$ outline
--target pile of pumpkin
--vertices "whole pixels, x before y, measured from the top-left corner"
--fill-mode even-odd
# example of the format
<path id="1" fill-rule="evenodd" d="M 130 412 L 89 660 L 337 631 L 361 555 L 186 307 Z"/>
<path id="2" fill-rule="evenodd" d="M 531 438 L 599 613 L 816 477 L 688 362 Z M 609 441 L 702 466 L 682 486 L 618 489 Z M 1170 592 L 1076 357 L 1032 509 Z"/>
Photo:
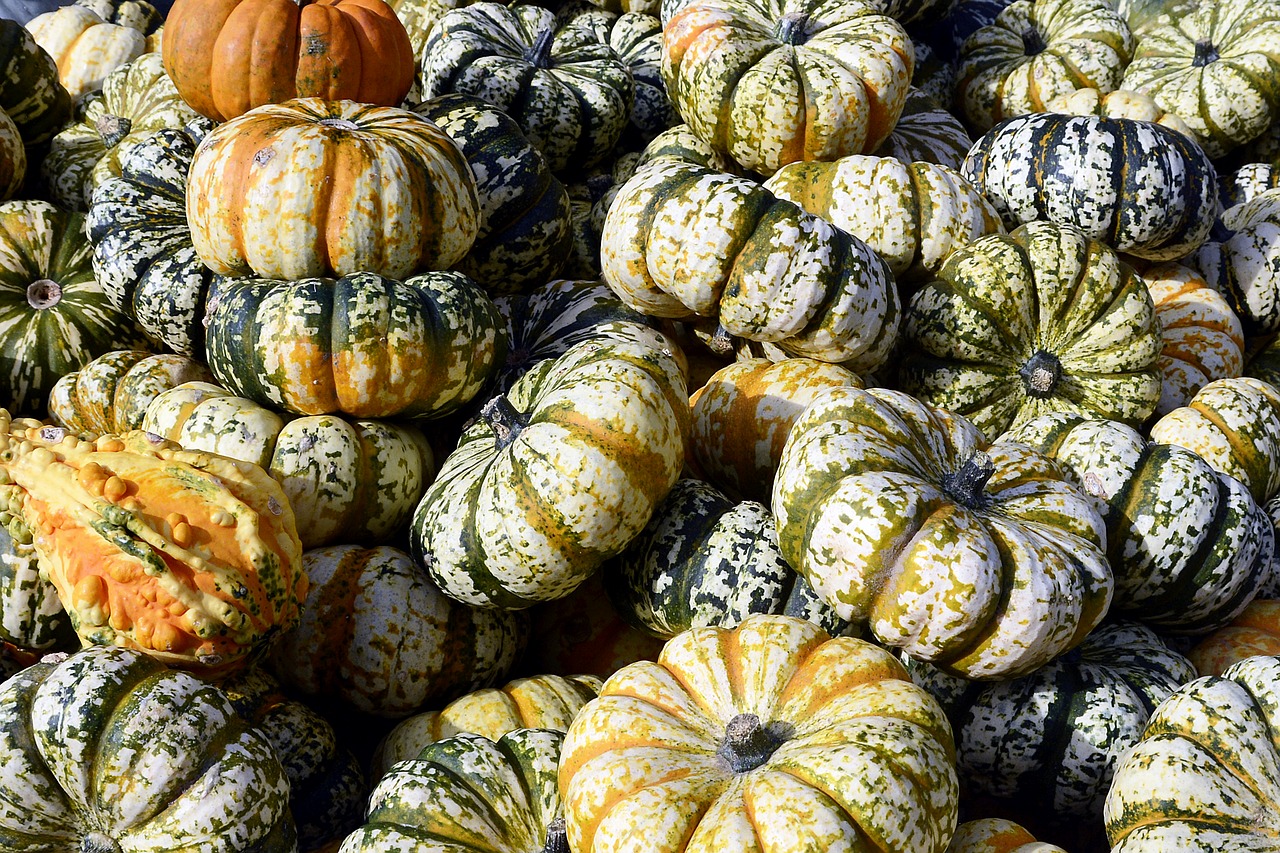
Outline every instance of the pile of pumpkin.
<path id="1" fill-rule="evenodd" d="M 1280 0 L 547 0 L 547 4 L 425 0 L 177 0 L 167 17 L 143 0 L 80 0 L 26 21 L 0 19 L 0 386 L 0 847 L 4 853 L 570 851 L 890 851 L 908 853 L 1274 850 L 1280 819 L 1280 153 Z"/>

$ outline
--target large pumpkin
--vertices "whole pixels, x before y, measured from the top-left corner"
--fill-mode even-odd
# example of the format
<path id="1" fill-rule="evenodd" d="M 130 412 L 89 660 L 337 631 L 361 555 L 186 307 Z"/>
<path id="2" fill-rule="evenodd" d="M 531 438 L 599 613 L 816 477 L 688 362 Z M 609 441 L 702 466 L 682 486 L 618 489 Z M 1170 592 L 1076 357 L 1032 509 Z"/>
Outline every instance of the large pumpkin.
<path id="1" fill-rule="evenodd" d="M 753 850 L 830 850 L 866 848 L 895 853 L 943 853 L 957 823 L 957 790 L 951 731 L 937 702 L 910 682 L 902 666 L 888 652 L 858 639 L 831 637 L 815 624 L 789 617 L 756 615 L 732 630 L 708 627 L 689 630 L 668 642 L 657 662 L 638 662 L 614 674 L 569 726 L 561 756 L 560 781 L 570 849 L 582 853 L 645 849 L 654 853 L 742 853 Z"/>
<path id="2" fill-rule="evenodd" d="M 302 98 L 261 107 L 218 126 L 201 141 L 188 172 L 187 213 L 197 254 L 214 272 L 226 275 L 289 279 L 373 271 L 398 279 L 428 269 L 446 269 L 464 257 L 477 237 L 480 220 L 475 181 L 467 161 L 451 138 L 432 122 L 404 109 L 314 98 Z"/>
<path id="3" fill-rule="evenodd" d="M 412 85 L 414 70 L 413 48 L 404 27 L 388 4 L 378 0 L 177 0 L 166 20 L 162 51 L 164 66 L 185 101 L 204 116 L 223 122 L 258 106 L 303 97 L 352 101 L 396 107 Z"/>

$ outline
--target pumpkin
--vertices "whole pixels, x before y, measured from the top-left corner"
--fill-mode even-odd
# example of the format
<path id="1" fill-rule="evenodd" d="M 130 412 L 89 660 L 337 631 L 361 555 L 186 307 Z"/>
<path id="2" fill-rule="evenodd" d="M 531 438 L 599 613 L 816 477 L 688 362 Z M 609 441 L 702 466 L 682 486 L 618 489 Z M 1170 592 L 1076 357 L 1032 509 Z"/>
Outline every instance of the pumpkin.
<path id="1" fill-rule="evenodd" d="M 1153 414 L 1158 417 L 1186 404 L 1208 382 L 1242 375 L 1245 343 L 1242 324 L 1224 297 L 1192 269 L 1173 262 L 1148 268 L 1141 275 L 1149 290 L 1162 331 L 1163 343 L 1158 365 L 1162 378 L 1161 397 Z"/>
<path id="2" fill-rule="evenodd" d="M 1152 425 L 1149 433 L 1153 441 L 1185 447 L 1199 455 L 1215 469 L 1241 481 L 1259 503 L 1264 503 L 1280 491 L 1280 391 L 1268 383 L 1250 376 L 1216 380 L 1203 386 L 1186 405 L 1170 411 Z"/>
<path id="3" fill-rule="evenodd" d="M 1280 237 L 1280 190 L 1267 190 L 1258 194 L 1248 201 L 1223 211 L 1219 219 L 1222 226 L 1185 262 L 1202 275 L 1212 288 L 1221 292 L 1241 320 L 1247 340 L 1270 337 L 1280 330 L 1280 274 L 1269 261 Z"/>
<path id="4" fill-rule="evenodd" d="M 662 37 L 662 21 L 655 15 L 633 10 L 622 13 L 609 29 L 608 43 L 630 67 L 634 83 L 634 99 L 630 117 L 630 125 L 646 142 L 681 122 L 680 116 L 667 94 L 661 75 Z"/>
<path id="5" fill-rule="evenodd" d="M 979 818 L 960 823 L 945 853 L 1067 853 L 1061 848 L 1052 844 L 1037 842 L 1034 835 L 1015 822 L 1000 818 Z"/>
<path id="6" fill-rule="evenodd" d="M 612 675 L 570 725 L 561 756 L 559 782 L 570 848 L 577 853 L 642 848 L 660 853 L 719 851 L 856 849 L 855 844 L 892 853 L 942 853 L 956 826 L 957 788 L 950 727 L 936 701 L 910 682 L 905 670 L 887 651 L 855 638 L 832 638 L 813 622 L 784 616 L 752 615 L 734 629 L 707 627 L 684 632 L 666 643 L 657 662 L 637 662 Z"/>
<path id="7" fill-rule="evenodd" d="M 885 140 L 902 110 L 912 76 L 914 56 L 911 40 L 898 22 L 865 3 L 825 3 L 814 0 L 772 0 L 758 3 L 735 0 L 695 0 L 664 20 L 661 74 L 673 105 L 693 132 L 746 169 L 769 175 L 786 164 L 801 160 L 826 160 L 873 151 Z"/>
<path id="8" fill-rule="evenodd" d="M 413 47 L 394 10 L 382 0 L 269 0 L 260 3 L 237 0 L 177 0 L 167 17 L 162 52 L 164 66 L 185 101 L 198 112 L 216 121 L 226 121 L 261 105 L 312 97 L 330 101 L 352 100 L 372 105 L 396 107 L 411 87 L 414 71 Z"/>
<path id="9" fill-rule="evenodd" d="M 553 11 L 532 4 L 479 2 L 450 11 L 440 18 L 423 48 L 420 81 L 424 100 L 453 92 L 474 96 L 509 114 L 543 155 L 552 170 L 559 173 L 570 166 L 586 168 L 602 160 L 616 144 L 629 120 L 634 96 L 634 84 L 628 64 L 610 47 L 584 31 L 571 28 L 561 33 Z"/>
<path id="10" fill-rule="evenodd" d="M 415 757 L 395 765 L 375 787 L 370 797 L 366 823 L 344 840 L 340 853 L 384 853 L 391 850 L 432 850 L 442 853 L 554 853 L 566 850 L 564 822 L 557 786 L 557 767 L 565 735 L 549 729 L 519 729 L 493 741 L 479 734 L 464 733 L 429 745 Z"/>
<path id="11" fill-rule="evenodd" d="M 1119 761 L 1106 799 L 1104 821 L 1113 853 L 1135 853 L 1139 851 L 1264 849 L 1271 841 L 1270 831 L 1256 816 L 1274 813 L 1277 757 L 1273 733 L 1280 727 L 1274 696 L 1280 677 L 1280 659 L 1263 656 L 1240 661 L 1218 676 L 1203 676 L 1184 685 L 1155 708 L 1140 739 Z"/>
<path id="12" fill-rule="evenodd" d="M 23 140 L 17 127 L 8 115 L 0 108 L 0 201 L 8 200 L 16 193 L 26 179 L 27 165 L 27 155 Z"/>
<path id="13" fill-rule="evenodd" d="M 969 420 L 896 391 L 837 387 L 818 394 L 792 426 L 775 478 L 772 506 L 782 553 L 841 618 L 866 626 L 880 642 L 967 678 L 1007 678 L 1026 674 L 1081 643 L 1110 607 L 1115 582 L 1104 552 L 1107 529 L 1091 498 L 1072 483 L 1055 461 L 1017 441 L 990 444 Z"/>
<path id="14" fill-rule="evenodd" d="M 571 247 L 569 194 L 552 172 L 543 154 L 527 140 L 515 121 L 500 110 L 474 97 L 454 94 L 434 98 L 415 107 L 415 112 L 435 123 L 456 142 L 475 176 L 479 201 L 480 225 L 476 239 L 466 256 L 453 266 L 494 295 L 526 291 L 549 280 L 562 268 Z"/>
<path id="15" fill-rule="evenodd" d="M 1217 158 L 1262 134 L 1276 117 L 1280 96 L 1274 81 L 1280 73 L 1280 49 L 1275 45 L 1280 32 L 1280 3 L 1269 0 L 1255 4 L 1228 0 L 1218 3 L 1203 3 L 1183 14 L 1162 18 L 1144 31 L 1121 81 L 1121 87 L 1146 93 L 1165 110 L 1179 116 L 1192 128 L 1206 153 Z"/>
<path id="16" fill-rule="evenodd" d="M 967 156 L 961 173 L 992 202 L 1010 228 L 1038 219 L 1077 227 L 1091 239 L 1100 241 L 1118 251 L 1149 260 L 1174 260 L 1196 250 L 1207 238 L 1216 214 L 1216 171 L 1202 149 L 1185 135 L 1150 122 L 1092 116 L 1065 116 L 1051 113 L 1018 116 L 1001 123 L 978 140 Z"/>
<path id="17" fill-rule="evenodd" d="M 13 201 L 0 204 L 0 385 L 5 389 L 4 406 L 14 414 L 33 414 L 44 409 L 46 396 L 58 379 L 112 349 L 146 346 L 145 338 L 128 316 L 115 309 L 94 276 L 82 214 L 64 211 L 44 201 Z"/>
<path id="18" fill-rule="evenodd" d="M 748 180 L 677 160 L 660 158 L 639 169 L 620 189 L 605 219 L 601 250 L 603 278 L 628 306 L 653 316 L 671 319 L 715 318 L 727 335 L 776 343 L 790 354 L 846 364 L 855 370 L 872 370 L 885 360 L 896 337 L 901 303 L 890 269 L 869 245 Z"/>
<path id="19" fill-rule="evenodd" d="M 152 354 L 142 350 L 113 350 L 91 361 L 83 367 L 60 378 L 49 393 L 49 415 L 58 424 L 74 432 L 115 433 L 141 428 L 148 407 L 154 398 L 168 389 L 187 382 L 209 382 L 213 378 L 206 366 L 189 358 L 174 354 Z"/>
<path id="20" fill-rule="evenodd" d="M 104 178 L 97 186 L 86 217 L 94 274 L 114 306 L 135 319 L 147 336 L 174 353 L 205 360 L 205 315 L 212 275 L 196 252 L 187 218 L 187 175 L 198 141 L 212 126 L 203 118 L 180 129 L 163 129 L 139 139 L 120 159 L 120 176 Z"/>
<path id="21" fill-rule="evenodd" d="M 445 269 L 462 260 L 476 239 L 480 220 L 475 181 L 467 161 L 451 138 L 433 123 L 406 110 L 342 101 L 303 98 L 263 106 L 220 125 L 201 140 L 188 174 L 187 211 L 193 243 L 202 261 L 218 274 L 283 279 L 345 275 L 366 270 L 399 279 L 420 271 Z"/>
<path id="22" fill-rule="evenodd" d="M 1273 577 L 1274 523 L 1241 482 L 1219 472 L 1197 454 L 1156 437 L 1150 442 L 1135 430 L 1113 421 L 1091 420 L 1077 414 L 1058 413 L 1040 416 L 1005 434 L 1004 440 L 1022 442 L 1058 460 L 1076 484 L 1094 499 L 1107 527 L 1107 556 L 1116 580 L 1112 614 L 1154 626 L 1170 635 L 1203 634 L 1230 622 Z"/>
<path id="23" fill-rule="evenodd" d="M 398 723 L 379 743 L 372 761 L 372 773 L 381 778 L 399 761 L 415 758 L 428 745 L 462 733 L 478 734 L 495 741 L 517 729 L 549 729 L 564 732 L 585 703 L 596 696 L 602 683 L 600 678 L 591 675 L 563 676 L 549 674 L 515 679 L 499 688 L 483 688 L 455 699 L 439 711 L 430 711 L 408 717 Z"/>
<path id="24" fill-rule="evenodd" d="M 144 54 L 107 74 L 99 92 L 89 94 L 77 103 L 77 121 L 55 135 L 41 164 L 42 175 L 54 201 L 64 207 L 87 211 L 96 187 L 108 178 L 120 175 L 122 154 L 151 133 L 166 128 L 179 129 L 198 116 L 182 99 L 165 73 L 158 54 Z"/>
<path id="25" fill-rule="evenodd" d="M 83 440 L 61 428 L 12 427 L 5 412 L 0 415 L 0 440 L 4 445 L 3 523 L 16 516 L 30 532 L 44 573 L 50 577 L 83 643 L 116 644 L 141 649 L 165 662 L 217 677 L 245 666 L 283 630 L 295 623 L 308 588 L 293 514 L 279 486 L 262 469 L 210 453 L 187 451 L 153 434 L 135 431 Z"/>
<path id="26" fill-rule="evenodd" d="M 982 134 L 1006 118 L 1044 111 L 1047 101 L 1076 89 L 1093 88 L 1105 93 L 1121 87 L 1122 74 L 1134 51 L 1134 41 L 1127 24 L 1117 13 L 1109 0 L 1017 0 L 1001 11 L 990 25 L 977 29 L 963 42 L 956 60 L 956 99 L 969 125 Z"/>
<path id="27" fill-rule="evenodd" d="M 148 405 L 143 415 L 142 430 L 178 444 L 185 449 L 213 453 L 266 469 L 270 462 L 276 440 L 286 421 L 286 416 L 232 393 L 213 383 L 189 380 L 157 394 Z"/>
<path id="28" fill-rule="evenodd" d="M 296 849 L 296 836 L 288 805 L 290 784 L 268 741 L 239 718 L 225 693 L 187 673 L 169 670 L 160 662 L 133 649 L 101 646 L 37 663 L 0 685 L 0 768 L 0 835 L 15 853 L 55 849 L 93 851 L 200 848 L 215 853 L 290 853 Z"/>
<path id="29" fill-rule="evenodd" d="M 962 45 L 976 30 L 993 24 L 998 14 L 1011 4 L 1014 0 L 955 0 L 936 16 L 920 22 L 919 29 L 922 34 L 944 59 L 953 63 Z"/>
<path id="30" fill-rule="evenodd" d="M 306 697 L 328 697 L 365 713 L 388 718 L 399 718 L 504 678 L 527 641 L 527 623 L 521 614 L 469 608 L 446 597 L 406 553 L 390 546 L 335 545 L 306 551 L 301 559 L 313 587 L 295 628 L 282 634 L 270 652 L 269 667 L 284 685 Z"/>
<path id="31" fill-rule="evenodd" d="M 1136 425 L 1149 418 L 1160 398 L 1162 386 L 1158 364 L 1163 339 L 1150 294 L 1140 277 L 1108 247 L 1071 226 L 1032 221 L 1006 234 L 989 234 L 950 255 L 935 279 L 920 286 L 905 308 L 898 374 L 899 387 L 931 405 L 946 408 L 970 419 L 987 435 L 996 435 L 1043 412 L 1074 411 Z"/>
<path id="32" fill-rule="evenodd" d="M 32 37 L 54 60 L 58 69 L 60 82 L 73 100 L 101 88 L 107 76 L 116 68 L 127 63 L 146 52 L 146 40 L 144 34 L 133 27 L 106 22 L 87 6 L 73 4 L 39 15 L 28 22 L 27 27 Z"/>
<path id="33" fill-rule="evenodd" d="M 786 165 L 762 184 L 765 188 L 868 243 L 888 264 L 900 286 L 934 277 L 950 253 L 986 234 L 1004 232 L 998 212 L 979 187 L 949 168 L 925 162 L 905 163 L 893 157 L 852 155 L 830 162 L 803 162 Z"/>
<path id="34" fill-rule="evenodd" d="M 641 531 L 680 474 L 689 427 L 688 397 L 680 367 L 668 350 L 640 341 L 595 338 L 575 345 L 562 355 L 536 364 L 505 393 L 486 401 L 477 420 L 465 430 L 415 510 L 410 531 L 411 552 L 447 595 L 474 606 L 520 609 L 566 596 Z"/>
<path id="35" fill-rule="evenodd" d="M 43 145 L 71 119 L 73 107 L 71 95 L 62 84 L 55 61 L 21 23 L 4 16 L 0 18 L 0 107 L 15 124 L 25 146 Z"/>
<path id="36" fill-rule="evenodd" d="M 960 121 L 949 111 L 943 108 L 923 91 L 913 88 L 909 92 L 899 119 L 886 139 L 872 154 L 882 157 L 894 157 L 906 163 L 921 161 L 943 166 L 958 171 L 972 143 L 969 133 Z"/>
<path id="37" fill-rule="evenodd" d="M 1052 824 L 1099 820 L 1118 757 L 1139 740 L 1152 708 L 1199 674 L 1188 659 L 1167 647 L 1153 630 L 1137 623 L 1113 622 L 1099 627 L 1077 648 L 1018 679 L 984 682 L 950 678 L 926 664 L 908 663 L 913 679 L 932 694 L 946 711 L 955 733 L 958 769 L 965 794 L 987 796 L 1048 817 Z"/>
<path id="38" fill-rule="evenodd" d="M 835 386 L 863 387 L 861 377 L 841 366 L 801 357 L 771 361 L 767 358 L 749 357 L 731 363 L 714 372 L 690 397 L 691 417 L 690 456 L 698 471 L 710 482 L 732 495 L 767 504 L 771 498 L 774 477 L 789 431 L 798 416 L 820 391 Z"/>
<path id="39" fill-rule="evenodd" d="M 1095 88 L 1081 88 L 1055 97 L 1046 103 L 1046 112 L 1059 113 L 1067 115 L 1130 119 L 1136 121 L 1153 122 L 1184 135 L 1193 141 L 1199 139 L 1194 131 L 1181 117 L 1165 110 L 1144 92 L 1120 89 L 1105 93 Z M 1193 3 L 1198 0 L 1186 0 Z"/>
<path id="40" fill-rule="evenodd" d="M 58 597 L 56 587 L 39 573 L 39 556 L 31 540 L 30 531 L 18 523 L 12 529 L 0 528 L 0 643 L 15 656 L 23 656 L 27 665 L 42 653 L 77 649 L 79 644 L 70 620 Z M 5 670 L 0 681 L 12 674 Z"/>
<path id="41" fill-rule="evenodd" d="M 937 104 L 945 104 L 950 103 L 955 81 L 955 67 L 950 61 L 943 59 L 935 49 L 917 32 L 911 32 L 915 61 L 911 89 L 920 91 Z"/>
<path id="42" fill-rule="evenodd" d="M 100 18 L 109 23 L 131 27 L 140 31 L 145 35 L 151 35 L 163 25 L 165 15 L 160 9 L 145 0 L 75 0 L 76 4 L 93 10 Z M 171 6 L 171 2 L 161 3 L 166 10 Z"/>
<path id="43" fill-rule="evenodd" d="M 1280 187 L 1280 168 L 1271 163 L 1263 162 L 1256 162 L 1243 165 L 1235 171 L 1218 175 L 1218 196 L 1221 207 L 1227 209 L 1251 200 L 1260 193 Z"/>
<path id="44" fill-rule="evenodd" d="M 1230 666 L 1241 660 L 1258 655 L 1280 655 L 1280 600 L 1260 597 L 1253 600 L 1232 622 L 1205 636 L 1187 654 L 1201 676 L 1219 676 Z"/>
<path id="45" fill-rule="evenodd" d="M 766 506 L 753 500 L 736 502 L 702 480 L 686 478 L 676 483 L 644 529 L 620 555 L 606 562 L 601 569 L 607 594 L 618 612 L 628 622 L 665 640 L 691 628 L 712 625 L 731 629 L 753 613 L 773 613 L 809 619 L 834 636 L 850 629 L 780 555 L 773 518 Z"/>

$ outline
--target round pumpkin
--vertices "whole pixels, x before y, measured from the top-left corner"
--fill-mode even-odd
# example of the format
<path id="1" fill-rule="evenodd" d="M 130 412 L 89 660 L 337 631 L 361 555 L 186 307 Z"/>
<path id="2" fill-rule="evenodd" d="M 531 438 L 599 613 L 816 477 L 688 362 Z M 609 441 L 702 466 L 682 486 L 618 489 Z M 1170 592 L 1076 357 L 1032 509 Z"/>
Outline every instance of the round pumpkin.
<path id="1" fill-rule="evenodd" d="M 946 853 L 1067 853 L 1056 845 L 1036 841 L 1035 836 L 1019 824 L 1003 818 L 979 818 L 960 823 Z"/>
<path id="2" fill-rule="evenodd" d="M 1048 100 L 1045 111 L 1070 115 L 1118 118 L 1157 123 L 1170 130 L 1178 132 L 1194 141 L 1198 140 L 1197 135 L 1185 121 L 1175 114 L 1165 110 L 1144 92 L 1120 89 L 1105 93 L 1095 88 L 1081 88 Z"/>
<path id="3" fill-rule="evenodd" d="M 1223 294 L 1241 321 L 1247 339 L 1266 339 L 1280 331 L 1280 274 L 1270 261 L 1280 243 L 1280 190 L 1265 190 L 1248 201 L 1222 211 L 1219 221 L 1221 225 L 1199 249 L 1185 260 L 1187 264 L 1201 274 L 1209 285 Z"/>
<path id="4" fill-rule="evenodd" d="M 914 88 L 909 91 L 899 119 L 886 139 L 872 154 L 882 157 L 894 157 L 906 163 L 928 162 L 958 171 L 973 141 L 969 133 L 959 119 L 923 91 Z"/>
<path id="5" fill-rule="evenodd" d="M 1241 660 L 1258 655 L 1280 655 L 1280 600 L 1260 597 L 1255 599 L 1230 623 L 1204 637 L 1187 653 L 1200 675 L 1219 676 L 1230 666 Z"/>
<path id="6" fill-rule="evenodd" d="M 38 146 L 46 142 L 71 119 L 73 110 L 72 98 L 61 82 L 55 61 L 19 21 L 11 20 L 8 14 L 0 17 L 0 106 L 14 123 L 25 145 Z"/>
<path id="7" fill-rule="evenodd" d="M 133 27 L 106 22 L 90 8 L 75 3 L 34 17 L 26 26 L 35 42 L 52 57 L 58 68 L 59 80 L 73 101 L 101 88 L 106 78 L 113 70 L 146 52 L 146 39 L 143 33 Z"/>
<path id="8" fill-rule="evenodd" d="M 476 239 L 480 222 L 475 178 L 456 143 L 435 124 L 407 110 L 314 98 L 301 98 L 263 106 L 220 125 L 201 140 L 188 173 L 187 212 L 193 243 L 202 261 L 218 274 L 290 280 L 315 276 L 341 276 L 365 270 L 398 279 L 421 271 L 446 269 L 463 258 Z"/>
<path id="9" fill-rule="evenodd" d="M 75 432 L 116 433 L 141 428 L 148 407 L 153 399 L 164 391 L 187 382 L 210 382 L 213 378 L 205 365 L 183 356 L 172 354 L 152 354 L 142 350 L 113 350 L 93 360 L 83 367 L 64 376 L 55 383 L 48 400 L 49 415 L 57 423 Z"/>

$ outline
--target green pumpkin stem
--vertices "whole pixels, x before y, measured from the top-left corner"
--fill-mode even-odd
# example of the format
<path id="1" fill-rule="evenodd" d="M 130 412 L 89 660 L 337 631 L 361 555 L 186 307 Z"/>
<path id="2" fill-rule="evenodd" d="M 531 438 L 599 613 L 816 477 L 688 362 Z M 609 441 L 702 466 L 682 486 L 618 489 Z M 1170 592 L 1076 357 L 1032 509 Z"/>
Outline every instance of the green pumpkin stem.
<path id="1" fill-rule="evenodd" d="M 99 832 L 91 832 L 82 837 L 80 848 L 80 853 L 121 853 L 121 848 L 113 839 Z"/>
<path id="2" fill-rule="evenodd" d="M 52 308 L 60 302 L 63 294 L 62 289 L 59 284 L 49 279 L 40 279 L 29 284 L 27 288 L 27 301 L 31 307 L 40 310 Z"/>
<path id="3" fill-rule="evenodd" d="M 511 444 L 528 424 L 528 417 L 516 409 L 505 395 L 498 395 L 487 402 L 480 410 L 480 415 L 495 434 L 498 450 L 504 449 Z"/>
<path id="4" fill-rule="evenodd" d="M 554 28 L 548 28 L 540 33 L 534 44 L 524 54 L 525 60 L 539 69 L 546 69 L 550 67 L 551 48 L 555 33 Z"/>
<path id="5" fill-rule="evenodd" d="M 991 457 L 983 451 L 975 451 L 955 472 L 943 476 L 941 485 L 945 494 L 957 503 L 971 509 L 980 509 L 990 503 L 990 496 L 984 492 L 985 485 L 994 473 L 995 467 Z"/>
<path id="6" fill-rule="evenodd" d="M 546 841 L 540 853 L 571 853 L 568 841 L 566 823 L 562 816 L 552 821 L 547 827 Z"/>
<path id="7" fill-rule="evenodd" d="M 784 741 L 754 714 L 744 713 L 735 716 L 727 723 L 725 738 L 718 751 L 719 755 L 726 760 L 730 768 L 736 773 L 748 772 L 762 765 Z"/>
<path id="8" fill-rule="evenodd" d="M 775 36 L 781 43 L 793 46 L 803 44 L 810 38 L 807 28 L 810 19 L 810 14 L 802 12 L 792 12 L 784 15 L 780 18 L 775 29 Z"/>
<path id="9" fill-rule="evenodd" d="M 126 117 L 107 114 L 100 117 L 95 123 L 95 128 L 106 148 L 114 148 L 131 132 L 132 122 Z"/>
<path id="10" fill-rule="evenodd" d="M 1063 374 L 1063 370 L 1060 360 L 1053 354 L 1043 350 L 1038 350 L 1028 360 L 1018 372 L 1024 381 L 1025 391 L 1028 396 L 1042 399 L 1052 397 Z"/>

